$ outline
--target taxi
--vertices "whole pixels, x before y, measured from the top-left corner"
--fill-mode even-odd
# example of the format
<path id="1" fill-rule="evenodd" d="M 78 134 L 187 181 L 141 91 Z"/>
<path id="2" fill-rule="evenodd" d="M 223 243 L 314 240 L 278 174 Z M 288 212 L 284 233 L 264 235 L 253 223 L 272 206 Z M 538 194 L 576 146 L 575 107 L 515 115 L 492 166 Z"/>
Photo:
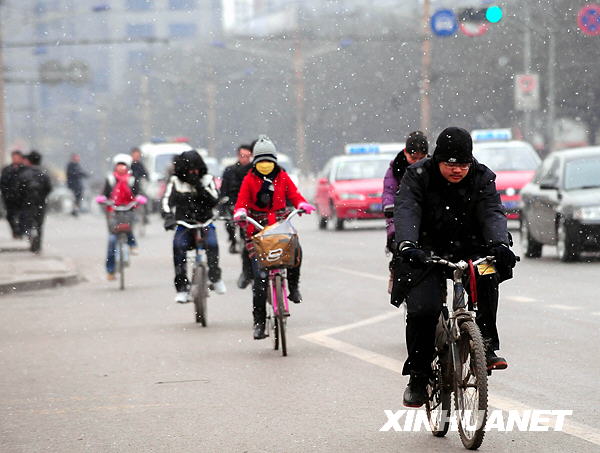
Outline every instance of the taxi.
<path id="1" fill-rule="evenodd" d="M 370 143 L 368 144 L 350 144 L 345 146 L 345 155 L 337 156 L 330 159 L 319 176 L 315 193 L 315 199 L 320 229 L 326 229 L 328 224 L 332 224 L 336 230 L 343 230 L 347 220 L 384 219 L 382 201 L 383 179 L 391 161 L 397 153 L 404 149 L 404 143 Z"/>
<path id="2" fill-rule="evenodd" d="M 473 148 L 473 154 L 476 159 L 491 169 L 496 175 L 496 187 L 498 191 L 508 219 L 518 220 L 520 216 L 521 191 L 532 179 L 541 161 L 540 157 L 532 146 L 528 142 L 513 140 L 511 129 L 493 129 L 485 130 L 472 130 Z"/>

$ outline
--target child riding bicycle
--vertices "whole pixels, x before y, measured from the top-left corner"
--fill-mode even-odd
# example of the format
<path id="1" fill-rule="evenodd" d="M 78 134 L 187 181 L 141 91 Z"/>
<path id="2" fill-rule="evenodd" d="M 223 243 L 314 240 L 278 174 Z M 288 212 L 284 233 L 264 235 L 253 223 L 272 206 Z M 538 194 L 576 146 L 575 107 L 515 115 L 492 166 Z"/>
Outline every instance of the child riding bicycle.
<path id="1" fill-rule="evenodd" d="M 277 163 L 277 153 L 275 145 L 267 136 L 261 135 L 256 142 L 253 149 L 254 158 L 252 168 L 243 180 L 235 207 L 234 220 L 242 224 L 248 214 L 263 225 L 271 225 L 284 218 L 288 213 L 287 207 L 289 203 L 309 214 L 316 209 L 306 201 L 288 175 Z M 251 253 L 254 278 L 253 291 L 253 316 L 254 322 L 253 337 L 257 340 L 265 338 L 266 303 L 267 293 L 267 274 L 265 270 L 261 269 L 254 253 L 251 238 L 256 232 L 252 225 L 248 225 L 246 230 L 247 246 Z M 300 265 L 289 270 L 287 276 L 289 291 L 288 299 L 295 303 L 300 303 L 302 299 L 299 289 Z"/>
<path id="2" fill-rule="evenodd" d="M 189 281 L 187 275 L 187 251 L 192 249 L 196 245 L 193 231 L 177 224 L 177 220 L 189 223 L 203 223 L 213 217 L 213 208 L 217 205 L 219 197 L 213 176 L 208 174 L 208 169 L 203 159 L 197 151 L 191 150 L 183 153 L 174 159 L 174 174 L 169 180 L 161 204 L 161 210 L 166 230 L 176 229 L 173 241 L 173 251 L 175 275 L 174 283 L 177 294 L 174 300 L 178 303 L 186 303 L 191 302 L 189 295 Z M 208 264 L 208 277 L 211 283 L 211 288 L 218 294 L 223 294 L 227 291 L 221 276 L 221 270 L 219 266 L 219 251 L 215 226 L 212 224 L 201 230 L 206 251 Z"/>
<path id="3" fill-rule="evenodd" d="M 135 179 L 130 170 L 131 162 L 131 157 L 126 154 L 118 154 L 113 159 L 114 168 L 112 173 L 107 176 L 104 187 L 103 194 L 96 197 L 96 201 L 101 204 L 105 204 L 111 200 L 111 205 L 106 205 L 106 212 L 110 215 L 113 206 L 123 206 L 135 201 L 141 204 L 145 204 L 146 200 L 144 196 L 138 194 L 138 187 Z M 112 281 L 116 280 L 115 271 L 115 260 L 117 239 L 117 235 L 111 232 L 109 236 L 106 262 L 107 280 Z M 127 241 L 132 254 L 136 254 L 137 244 L 134 234 L 131 231 L 127 233 Z"/>

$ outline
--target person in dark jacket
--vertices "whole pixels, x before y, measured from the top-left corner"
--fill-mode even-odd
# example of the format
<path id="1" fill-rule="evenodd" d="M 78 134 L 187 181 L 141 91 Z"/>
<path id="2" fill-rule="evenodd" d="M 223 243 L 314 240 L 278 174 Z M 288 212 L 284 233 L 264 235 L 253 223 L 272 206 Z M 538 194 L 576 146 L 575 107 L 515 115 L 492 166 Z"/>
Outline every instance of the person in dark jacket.
<path id="1" fill-rule="evenodd" d="M 145 195 L 145 184 L 149 181 L 148 172 L 142 161 L 142 155 L 141 150 L 137 147 L 131 148 L 130 154 L 132 159 L 131 168 L 132 175 L 134 176 L 140 194 Z M 147 204 L 141 207 L 142 221 L 145 225 L 149 223 L 149 218 L 150 206 Z"/>
<path id="2" fill-rule="evenodd" d="M 0 189 L 6 212 L 6 216 L 14 239 L 20 239 L 23 235 L 22 217 L 23 203 L 23 195 L 21 192 L 21 174 L 24 168 L 24 158 L 23 154 L 20 150 L 16 150 L 11 153 L 11 164 L 2 169 L 0 180 Z"/>
<path id="3" fill-rule="evenodd" d="M 169 180 L 161 204 L 161 209 L 164 220 L 164 226 L 166 230 L 176 229 L 173 241 L 173 250 L 175 274 L 174 284 L 177 293 L 175 301 L 179 303 L 191 302 L 189 295 L 189 282 L 187 276 L 187 250 L 191 250 L 194 246 L 194 232 L 176 223 L 180 220 L 189 223 L 201 223 L 205 222 L 213 217 L 213 209 L 218 204 L 219 195 L 212 175 L 209 175 L 205 162 L 197 151 L 193 150 L 184 152 L 174 159 L 174 173 Z M 215 226 L 212 224 L 202 230 L 208 263 L 208 277 L 211 283 L 211 288 L 218 294 L 223 294 L 227 291 L 221 276 L 221 270 L 219 266 L 219 250 Z"/>
<path id="4" fill-rule="evenodd" d="M 222 215 L 230 216 L 233 212 L 243 180 L 246 175 L 252 168 L 252 149 L 253 145 L 240 145 L 238 148 L 238 162 L 230 166 L 225 169 L 222 176 L 221 197 L 224 202 L 222 205 Z M 237 285 L 240 289 L 244 289 L 252 282 L 253 276 L 251 261 L 247 250 L 242 244 L 241 251 L 242 265 L 242 271 L 238 279 Z M 237 253 L 236 229 L 238 228 L 234 221 L 227 221 L 226 228 L 229 236 L 230 246 L 230 253 Z M 239 227 L 239 233 L 243 244 L 245 241 L 245 230 Z"/>
<path id="5" fill-rule="evenodd" d="M 38 254 L 41 250 L 43 224 L 45 219 L 46 201 L 48 196 L 52 189 L 52 183 L 47 171 L 41 164 L 42 156 L 36 150 L 32 150 L 29 154 L 25 156 L 25 167 L 21 175 L 22 192 L 24 195 L 23 218 L 24 233 L 29 237 L 31 251 Z"/>
<path id="6" fill-rule="evenodd" d="M 67 186 L 73 193 L 75 202 L 72 213 L 73 217 L 79 214 L 81 207 L 81 203 L 83 199 L 83 179 L 88 177 L 88 174 L 83 169 L 80 162 L 80 155 L 76 153 L 72 153 L 71 159 L 66 168 Z"/>
<path id="7" fill-rule="evenodd" d="M 426 264 L 427 257 L 432 254 L 454 261 L 489 255 L 496 256 L 496 273 L 477 277 L 478 306 L 477 321 L 486 345 L 487 369 L 502 369 L 507 367 L 507 361 L 494 353 L 500 348 L 496 322 L 499 281 L 510 278 L 517 259 L 509 247 L 510 241 L 506 219 L 495 184 L 495 173 L 473 158 L 471 137 L 465 129 L 451 127 L 444 130 L 438 138 L 432 158 L 425 159 L 407 168 L 395 200 L 394 216 L 400 263 L 397 268 L 391 302 L 398 307 L 405 299 L 407 304 L 406 338 L 408 354 L 402 373 L 411 377 L 404 395 L 404 404 L 410 407 L 419 407 L 426 401 L 426 386 L 430 373 L 434 350 L 435 327 L 442 306 L 446 284 L 446 272 L 441 266 Z"/>
<path id="8" fill-rule="evenodd" d="M 426 136 L 420 131 L 414 131 L 409 134 L 406 140 L 405 148 L 395 156 L 386 172 L 383 185 L 382 200 L 383 209 L 386 220 L 386 231 L 387 235 L 386 246 L 387 251 L 394 255 L 390 263 L 390 277 L 388 285 L 388 292 L 391 293 L 393 282 L 393 271 L 394 263 L 397 258 L 396 248 L 394 245 L 394 237 L 395 231 L 393 218 L 394 204 L 395 197 L 402 178 L 408 166 L 413 164 L 426 157 L 428 153 L 428 142 Z"/>

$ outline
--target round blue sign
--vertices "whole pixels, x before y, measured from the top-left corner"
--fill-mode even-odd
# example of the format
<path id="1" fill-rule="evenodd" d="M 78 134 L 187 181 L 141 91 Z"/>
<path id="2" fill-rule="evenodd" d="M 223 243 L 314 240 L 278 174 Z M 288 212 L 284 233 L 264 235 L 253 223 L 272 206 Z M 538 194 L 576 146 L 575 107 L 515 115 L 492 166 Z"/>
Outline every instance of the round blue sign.
<path id="1" fill-rule="evenodd" d="M 431 28 L 434 34 L 441 37 L 446 37 L 454 35 L 458 29 L 458 23 L 457 18 L 455 14 L 452 10 L 446 9 L 442 9 L 435 12 L 431 18 Z"/>

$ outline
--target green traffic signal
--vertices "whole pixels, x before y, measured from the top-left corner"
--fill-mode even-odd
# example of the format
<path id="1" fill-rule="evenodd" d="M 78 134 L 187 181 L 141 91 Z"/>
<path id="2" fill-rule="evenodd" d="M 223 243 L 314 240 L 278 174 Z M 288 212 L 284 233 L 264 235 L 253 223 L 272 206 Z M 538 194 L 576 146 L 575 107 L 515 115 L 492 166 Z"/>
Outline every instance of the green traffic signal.
<path id="1" fill-rule="evenodd" d="M 491 23 L 499 23 L 503 16 L 503 12 L 501 7 L 497 6 L 493 6 L 486 9 L 486 13 L 485 16 L 487 20 Z"/>

